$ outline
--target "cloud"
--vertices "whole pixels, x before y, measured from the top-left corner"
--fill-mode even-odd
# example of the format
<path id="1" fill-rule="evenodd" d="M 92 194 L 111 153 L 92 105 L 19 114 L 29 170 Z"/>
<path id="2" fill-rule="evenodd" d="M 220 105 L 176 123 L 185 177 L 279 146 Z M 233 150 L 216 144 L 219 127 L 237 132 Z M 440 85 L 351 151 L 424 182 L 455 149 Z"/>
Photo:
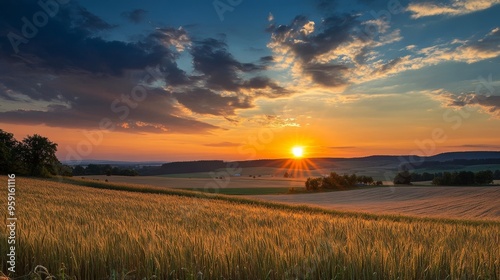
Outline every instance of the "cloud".
<path id="1" fill-rule="evenodd" d="M 325 20 L 319 28 L 314 31 L 312 27 L 311 21 L 304 16 L 298 16 L 288 25 L 271 26 L 267 29 L 271 32 L 271 41 L 268 45 L 274 52 L 278 58 L 278 61 L 283 61 L 287 64 L 283 67 L 288 67 L 293 64 L 300 69 L 302 73 L 312 78 L 315 82 L 325 86 L 338 85 L 344 85 L 346 80 L 342 74 L 336 71 L 340 69 L 345 70 L 348 66 L 335 65 L 328 62 L 322 63 L 317 61 L 318 57 L 336 49 L 343 43 L 351 40 L 351 32 L 356 19 L 350 16 L 338 17 L 331 17 Z M 332 78 L 331 82 L 327 78 Z"/>
<path id="2" fill-rule="evenodd" d="M 60 5 L 60 10 L 29 42 L 20 44 L 18 53 L 11 47 L 7 36 L 0 36 L 0 98 L 13 106 L 0 106 L 0 122 L 10 123 L 86 129 L 98 129 L 102 119 L 110 119 L 119 131 L 134 133 L 207 133 L 222 128 L 201 120 L 218 118 L 233 123 L 238 123 L 236 111 L 253 108 L 255 99 L 284 97 L 292 93 L 271 79 L 261 75 L 273 60 L 272 56 L 264 57 L 255 63 L 238 61 L 229 51 L 225 41 L 209 38 L 193 41 L 184 28 L 160 27 L 134 41 L 108 41 L 100 34 L 114 27 L 80 6 L 75 2 L 65 6 Z M 35 1 L 7 1 L 5 9 L 0 10 L 0 31 L 2 35 L 14 32 L 22 35 L 20 18 L 40 10 Z M 182 54 L 192 58 L 194 73 L 188 73 L 179 67 L 177 61 Z M 134 94 L 145 97 L 133 99 Z"/>
<path id="3" fill-rule="evenodd" d="M 149 37 L 157 40 L 161 42 L 164 46 L 168 47 L 173 46 L 177 51 L 181 52 L 185 50 L 185 48 L 191 46 L 191 40 L 185 29 L 181 27 L 176 29 L 177 28 L 166 27 L 168 28 L 156 28 L 156 31 L 150 34 Z"/>
<path id="4" fill-rule="evenodd" d="M 0 108 L 0 122 L 33 125 L 43 124 L 48 126 L 85 129 L 90 130 L 99 129 L 99 125 L 103 119 L 109 119 L 116 127 L 117 131 L 136 133 L 208 133 L 219 128 L 213 125 L 196 120 L 188 113 L 164 89 L 148 86 L 157 80 L 149 72 L 158 71 L 153 69 L 145 70 L 127 71 L 127 75 L 104 77 L 90 73 L 66 73 L 60 76 L 40 71 L 35 72 L 25 65 L 18 65 L 9 72 L 0 74 L 0 91 L 11 91 L 13 95 L 25 101 L 16 103 L 17 108 Z M 162 73 L 157 72 L 158 78 Z M 132 98 L 137 95 L 141 98 Z"/>
<path id="5" fill-rule="evenodd" d="M 218 143 L 214 143 L 204 144 L 204 146 L 213 147 L 236 147 L 241 146 L 241 143 L 225 142 L 220 142 Z"/>
<path id="6" fill-rule="evenodd" d="M 0 36 L 0 55 L 12 63 L 20 63 L 19 58 L 30 64 L 32 68 L 49 70 L 57 72 L 66 71 L 85 71 L 97 74 L 114 75 L 122 75 L 125 70 L 142 69 L 148 66 L 153 66 L 163 61 L 173 61 L 176 57 L 176 53 L 171 49 L 170 44 L 178 48 L 177 41 L 162 41 L 158 39 L 167 36 L 160 30 L 154 32 L 144 41 L 135 42 L 107 41 L 99 36 L 99 32 L 111 28 L 112 26 L 73 2 L 72 4 L 67 6 L 60 6 L 60 10 L 55 17 L 51 18 L 43 28 L 39 28 L 37 33 L 25 43 L 20 43 L 17 49 L 12 47 L 8 36 Z M 30 12 L 41 8 L 31 1 L 18 1 L 24 4 L 20 6 L 14 1 L 7 1 L 8 6 L 0 12 L 0 34 L 17 34 L 17 36 L 24 36 L 21 30 L 22 23 L 18 19 Z M 171 34 L 180 41 L 184 35 L 179 32 Z M 18 18 L 12 18 L 11 14 L 18 15 Z"/>
<path id="7" fill-rule="evenodd" d="M 252 78 L 246 79 L 242 76 L 249 75 L 254 75 L 266 69 L 266 64 L 272 62 L 274 58 L 269 56 L 260 59 L 259 63 L 243 63 L 235 59 L 227 49 L 227 44 L 223 41 L 210 38 L 200 41 L 195 42 L 190 52 L 193 58 L 194 71 L 199 75 L 195 77 L 204 84 L 202 85 L 212 91 L 223 91 L 238 92 L 240 95 L 249 94 L 255 97 L 262 96 L 272 98 L 290 95 L 292 92 L 282 87 L 269 78 L 261 76 L 256 76 Z M 232 104 L 238 104 L 233 102 Z"/>
<path id="8" fill-rule="evenodd" d="M 490 115 L 496 119 L 500 119 L 500 96 L 496 95 L 490 95 L 477 93 L 473 92 L 469 93 L 455 94 L 442 90 L 437 90 L 430 93 L 430 96 L 436 100 L 440 101 L 444 107 L 457 108 L 457 109 L 467 107 L 467 106 L 479 108 L 481 111 Z"/>
<path id="9" fill-rule="evenodd" d="M 388 22 L 381 19 L 364 21 L 360 20 L 360 14 L 329 15 L 319 23 L 310 20 L 304 16 L 296 16 L 289 25 L 277 25 L 273 22 L 267 29 L 271 34 L 271 39 L 267 46 L 274 52 L 274 60 L 280 69 L 292 69 L 295 78 L 307 77 L 310 83 L 324 87 L 341 89 L 352 83 L 358 82 L 362 79 L 370 79 L 366 67 L 371 68 L 370 61 L 377 61 L 380 54 L 375 50 L 379 47 L 401 40 L 399 29 L 391 29 Z M 375 73 L 375 68 L 368 72 Z"/>
<path id="10" fill-rule="evenodd" d="M 371 75 L 365 76 L 360 75 L 358 79 L 362 80 L 378 78 L 406 71 L 415 70 L 439 64 L 445 62 L 461 62 L 469 64 L 490 59 L 496 58 L 500 56 L 500 28 L 495 28 L 479 39 L 461 40 L 456 39 L 449 42 L 422 48 L 414 46 L 405 49 L 411 54 L 395 58 L 389 61 L 380 60 L 376 61 L 369 65 L 363 71 L 367 69 L 372 69 Z"/>
<path id="11" fill-rule="evenodd" d="M 207 114 L 219 116 L 223 116 L 234 115 L 236 109 L 247 109 L 253 107 L 251 97 L 239 95 L 223 96 L 208 89 L 200 88 L 195 88 L 181 92 L 176 92 L 172 95 L 177 99 L 179 103 L 183 105 L 193 112 L 201 114 Z"/>
<path id="12" fill-rule="evenodd" d="M 297 122 L 296 118 L 290 117 L 286 117 L 278 115 L 262 115 L 260 116 L 256 116 L 250 120 L 260 126 L 261 126 L 277 128 L 292 127 L 300 127 L 301 125 Z"/>
<path id="13" fill-rule="evenodd" d="M 357 149 L 357 147 L 353 146 L 330 146 L 332 147 L 327 147 L 328 149 L 339 150 L 355 149 Z"/>
<path id="14" fill-rule="evenodd" d="M 265 69 L 263 66 L 251 63 L 242 63 L 236 60 L 227 50 L 227 44 L 222 41 L 211 38 L 196 42 L 191 51 L 193 59 L 194 70 L 201 74 L 206 81 L 207 86 L 212 89 L 219 90 L 227 90 L 231 91 L 238 90 L 242 83 L 242 79 L 239 74 L 255 72 Z"/>
<path id="15" fill-rule="evenodd" d="M 445 15 L 454 16 L 467 14 L 487 9 L 491 7 L 500 3 L 500 0 L 456 0 L 452 1 L 447 1 L 447 3 L 440 3 L 436 4 L 431 2 L 414 3 L 410 3 L 406 10 L 412 13 L 411 18 L 418 18 L 430 16 Z"/>
<path id="16" fill-rule="evenodd" d="M 471 63 L 493 58 L 500 56 L 500 28 L 496 27 L 481 39 L 474 41 L 463 41 L 463 42 L 454 40 L 454 42 L 440 46 L 435 46 L 422 49 L 418 52 L 424 55 L 425 59 L 421 63 L 436 64 L 442 61 L 457 61 Z"/>
<path id="17" fill-rule="evenodd" d="M 135 9 L 131 11 L 128 11 L 124 12 L 120 15 L 125 18 L 131 22 L 137 24 L 142 22 L 148 12 L 146 10 L 140 9 Z"/>
<path id="18" fill-rule="evenodd" d="M 500 145 L 481 144 L 466 144 L 468 145 L 450 146 L 447 147 L 451 148 L 470 148 L 485 149 L 489 149 L 496 150 L 500 149 Z"/>

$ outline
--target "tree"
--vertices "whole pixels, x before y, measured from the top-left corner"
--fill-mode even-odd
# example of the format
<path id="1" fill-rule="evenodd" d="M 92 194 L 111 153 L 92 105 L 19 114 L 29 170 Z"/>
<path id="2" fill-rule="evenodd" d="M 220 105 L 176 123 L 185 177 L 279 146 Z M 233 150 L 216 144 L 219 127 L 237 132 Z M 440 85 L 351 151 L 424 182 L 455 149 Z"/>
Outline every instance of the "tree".
<path id="1" fill-rule="evenodd" d="M 493 183 L 493 181 L 494 175 L 492 171 L 488 170 L 486 171 L 480 171 L 475 174 L 475 179 L 477 184 L 483 185 L 485 184 L 489 184 Z"/>
<path id="2" fill-rule="evenodd" d="M 320 178 L 308 178 L 306 181 L 305 185 L 307 190 L 318 190 L 320 186 L 322 179 Z"/>
<path id="3" fill-rule="evenodd" d="M 84 175 L 85 175 L 85 168 L 80 165 L 78 165 L 73 168 L 73 175 L 77 176 Z"/>
<path id="4" fill-rule="evenodd" d="M 22 156 L 22 160 L 28 171 L 28 174 L 32 176 L 40 176 L 45 177 L 57 174 L 60 163 L 55 154 L 57 150 L 57 144 L 50 141 L 48 138 L 35 134 L 36 135 L 25 137 L 21 143 L 20 149 Z"/>
<path id="5" fill-rule="evenodd" d="M 495 170 L 494 175 L 494 179 L 496 180 L 500 180 L 500 170 Z"/>
<path id="6" fill-rule="evenodd" d="M 5 132 L 0 128 L 0 174 L 14 173 L 18 173 L 19 166 L 17 164 L 17 152 L 19 146 L 19 142 L 14 138 L 12 133 Z"/>
<path id="7" fill-rule="evenodd" d="M 399 172 L 394 179 L 394 184 L 403 184 L 410 185 L 411 183 L 411 175 L 407 168 L 403 168 L 403 171 Z"/>

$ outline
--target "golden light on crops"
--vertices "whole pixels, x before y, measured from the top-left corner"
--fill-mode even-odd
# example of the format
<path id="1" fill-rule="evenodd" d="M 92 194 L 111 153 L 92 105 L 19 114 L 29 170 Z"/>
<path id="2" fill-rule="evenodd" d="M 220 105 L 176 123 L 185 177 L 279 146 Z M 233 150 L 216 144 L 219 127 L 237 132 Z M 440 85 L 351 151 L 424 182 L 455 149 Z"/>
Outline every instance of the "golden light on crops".
<path id="1" fill-rule="evenodd" d="M 303 157 L 304 153 L 304 148 L 300 146 L 294 146 L 292 149 L 292 153 L 295 158 L 299 158 Z"/>

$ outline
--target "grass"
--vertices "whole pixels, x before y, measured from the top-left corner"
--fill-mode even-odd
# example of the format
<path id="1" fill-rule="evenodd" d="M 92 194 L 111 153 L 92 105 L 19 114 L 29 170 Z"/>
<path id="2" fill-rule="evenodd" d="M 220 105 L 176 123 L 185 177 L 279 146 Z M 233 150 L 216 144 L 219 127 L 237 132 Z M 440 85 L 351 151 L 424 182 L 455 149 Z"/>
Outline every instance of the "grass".
<path id="1" fill-rule="evenodd" d="M 43 266 L 58 279 L 74 278 L 79 279 L 317 279 L 497 279 L 500 274 L 500 223 L 492 222 L 415 218 L 399 216 L 339 212 L 303 206 L 290 206 L 235 197 L 157 187 L 105 183 L 87 180 L 42 180 L 17 178 L 18 215 L 17 276 L 30 274 L 38 264 Z M 0 269 L 6 273 L 6 245 L 0 248 Z M 1 227 L 0 244 L 6 244 L 6 227 Z M 6 197 L 6 187 L 0 190 L 1 197 Z"/>
<path id="2" fill-rule="evenodd" d="M 224 179 L 206 178 L 177 178 L 161 176 L 116 176 L 94 175 L 83 176 L 85 179 L 90 180 L 108 181 L 114 183 L 128 183 L 143 184 L 162 187 L 185 189 L 197 189 L 214 188 L 215 185 L 218 189 L 229 188 L 277 188 L 279 187 L 287 189 L 291 187 L 304 187 L 305 179 L 299 179 L 295 178 L 291 179 L 281 178 L 268 178 L 260 177 L 255 178 L 243 177 L 225 177 Z"/>
<path id="3" fill-rule="evenodd" d="M 206 192 L 211 193 L 215 193 L 229 195 L 255 195 L 278 194 L 287 194 L 291 193 L 289 189 L 281 187 L 274 188 L 228 188 L 212 189 L 190 188 L 184 190 L 186 190 Z M 294 193 L 304 193 L 306 192 L 305 188 L 294 188 Z"/>

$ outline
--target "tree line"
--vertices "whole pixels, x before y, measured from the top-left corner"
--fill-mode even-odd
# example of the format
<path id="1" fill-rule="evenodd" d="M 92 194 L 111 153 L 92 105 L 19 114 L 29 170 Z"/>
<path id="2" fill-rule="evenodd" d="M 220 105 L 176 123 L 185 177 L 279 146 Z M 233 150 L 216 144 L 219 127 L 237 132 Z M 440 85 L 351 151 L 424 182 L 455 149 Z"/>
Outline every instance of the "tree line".
<path id="1" fill-rule="evenodd" d="M 407 170 L 400 171 L 394 179 L 394 184 L 411 184 L 411 182 L 431 181 L 435 185 L 461 186 L 470 185 L 485 185 L 493 183 L 494 180 L 500 180 L 500 170 L 492 171 L 490 170 L 474 172 L 470 171 L 443 172 L 435 173 L 431 173 L 425 172 L 421 174 L 419 173 L 411 173 Z"/>
<path id="2" fill-rule="evenodd" d="M 424 172 L 422 173 L 411 173 L 411 181 L 414 182 L 426 181 L 430 181 L 434 180 L 435 177 L 443 177 L 444 175 L 444 173 L 443 172 L 433 173 Z M 494 170 L 496 171 L 491 171 L 493 174 L 493 180 L 500 180 L 500 170 Z"/>
<path id="3" fill-rule="evenodd" d="M 500 158 L 486 158 L 482 159 L 456 159 L 444 161 L 426 161 L 419 164 L 419 168 L 434 169 L 445 169 L 449 167 L 464 166 L 483 165 L 487 165 L 500 164 Z"/>
<path id="4" fill-rule="evenodd" d="M 359 176 L 355 174 L 348 174 L 340 175 L 335 172 L 332 172 L 327 176 L 312 178 L 308 178 L 305 183 L 306 189 L 310 191 L 325 190 L 343 190 L 355 187 L 358 185 L 383 185 L 382 181 L 377 181 L 375 182 L 373 178 L 368 176 Z"/>
<path id="5" fill-rule="evenodd" d="M 105 175 L 109 176 L 113 175 L 126 176 L 138 176 L 139 174 L 137 171 L 131 168 L 125 168 L 113 167 L 108 164 L 90 164 L 85 167 L 80 165 L 75 166 L 72 171 L 73 176 L 90 175 Z"/>
<path id="6" fill-rule="evenodd" d="M 12 173 L 22 175 L 44 177 L 48 177 L 52 175 L 71 175 L 72 171 L 70 167 L 61 164 L 56 156 L 57 144 L 52 142 L 47 138 L 36 134 L 28 136 L 19 141 L 14 138 L 13 134 L 0 129 L 0 174 L 5 174 Z"/>
<path id="7" fill-rule="evenodd" d="M 468 171 L 452 172 L 443 172 L 441 176 L 437 176 L 431 181 L 435 185 L 460 186 L 465 185 L 483 185 L 492 184 L 494 179 L 494 173 L 490 170 L 485 171 L 481 171 L 475 172 Z"/>

